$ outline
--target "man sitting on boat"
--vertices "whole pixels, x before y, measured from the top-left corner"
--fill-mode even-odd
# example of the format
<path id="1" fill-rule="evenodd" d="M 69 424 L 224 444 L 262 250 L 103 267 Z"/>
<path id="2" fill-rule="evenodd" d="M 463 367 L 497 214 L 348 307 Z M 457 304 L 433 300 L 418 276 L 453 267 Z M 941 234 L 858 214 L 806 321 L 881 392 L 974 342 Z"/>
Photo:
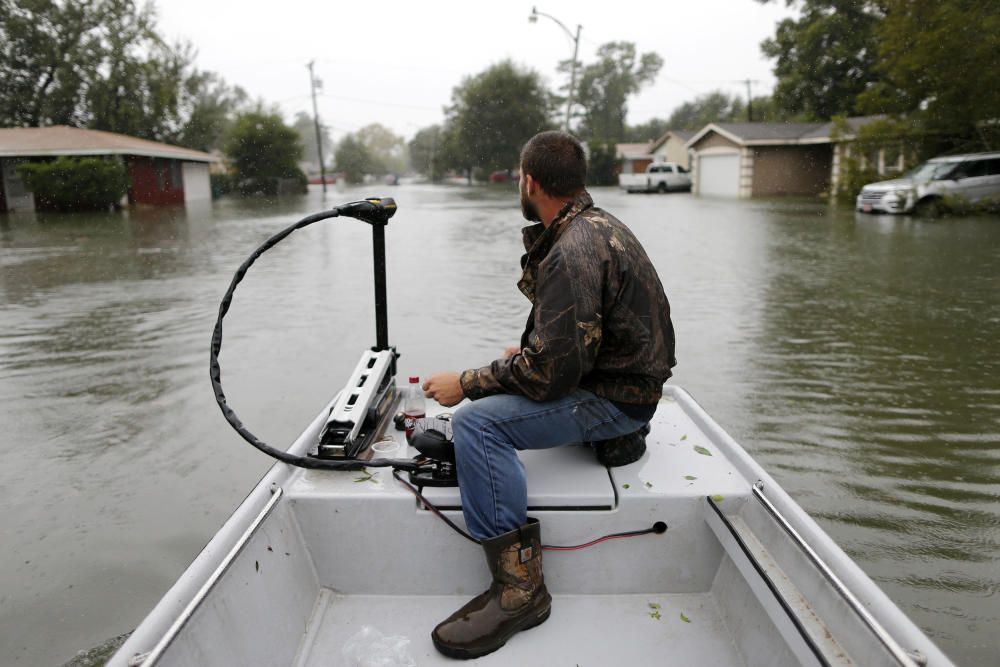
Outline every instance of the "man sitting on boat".
<path id="1" fill-rule="evenodd" d="M 573 443 L 604 441 L 640 432 L 652 417 L 675 362 L 675 342 L 668 301 L 656 272 L 640 243 L 624 224 L 595 205 L 585 189 L 586 157 L 580 142 L 563 132 L 542 132 L 531 139 L 522 150 L 519 189 L 523 216 L 534 224 L 522 230 L 526 251 L 519 288 L 533 305 L 519 346 L 483 368 L 433 375 L 423 385 L 426 395 L 449 407 L 467 398 L 473 401 L 457 409 L 452 420 L 460 495 L 467 529 L 482 543 L 493 578 L 491 587 L 436 627 L 431 636 L 438 650 L 451 657 L 475 658 L 500 648 L 515 633 L 542 623 L 550 614 L 551 598 L 543 582 L 539 522 L 527 517 L 526 477 L 516 450 L 553 448 Z"/>

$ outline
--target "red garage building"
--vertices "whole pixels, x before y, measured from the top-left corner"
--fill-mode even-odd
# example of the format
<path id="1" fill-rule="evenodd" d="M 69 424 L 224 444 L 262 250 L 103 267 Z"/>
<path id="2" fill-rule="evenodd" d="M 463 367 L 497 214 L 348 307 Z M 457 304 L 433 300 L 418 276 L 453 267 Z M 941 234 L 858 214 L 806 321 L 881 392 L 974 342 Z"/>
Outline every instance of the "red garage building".
<path id="1" fill-rule="evenodd" d="M 34 209 L 34 199 L 22 182 L 16 168 L 20 162 L 38 158 L 66 156 L 117 156 L 125 163 L 128 176 L 128 205 L 177 205 L 210 200 L 209 163 L 215 159 L 208 153 L 114 133 L 61 126 L 39 128 L 0 128 L 0 211 Z"/>

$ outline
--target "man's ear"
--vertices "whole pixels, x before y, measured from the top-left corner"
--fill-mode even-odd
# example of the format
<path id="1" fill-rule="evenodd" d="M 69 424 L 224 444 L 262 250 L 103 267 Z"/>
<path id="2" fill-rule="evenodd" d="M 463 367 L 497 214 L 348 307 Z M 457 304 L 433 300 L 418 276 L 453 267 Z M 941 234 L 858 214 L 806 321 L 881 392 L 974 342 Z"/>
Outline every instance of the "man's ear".
<path id="1" fill-rule="evenodd" d="M 522 177 L 525 183 L 525 190 L 528 196 L 534 196 L 538 193 L 539 187 L 537 181 L 533 177 L 528 174 L 522 172 Z"/>

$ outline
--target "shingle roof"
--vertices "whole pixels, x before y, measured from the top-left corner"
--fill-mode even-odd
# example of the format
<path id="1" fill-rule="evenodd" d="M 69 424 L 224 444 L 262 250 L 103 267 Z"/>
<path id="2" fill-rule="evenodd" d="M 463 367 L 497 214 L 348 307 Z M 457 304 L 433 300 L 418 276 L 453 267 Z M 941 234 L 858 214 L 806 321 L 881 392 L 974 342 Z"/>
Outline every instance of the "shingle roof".
<path id="1" fill-rule="evenodd" d="M 769 140 L 783 140 L 798 139 L 823 127 L 824 123 L 715 123 L 717 127 L 746 141 Z"/>
<path id="2" fill-rule="evenodd" d="M 208 153 L 115 133 L 57 125 L 39 128 L 0 128 L 0 157 L 24 157 L 70 155 L 134 155 L 204 162 L 211 162 L 214 158 Z"/>

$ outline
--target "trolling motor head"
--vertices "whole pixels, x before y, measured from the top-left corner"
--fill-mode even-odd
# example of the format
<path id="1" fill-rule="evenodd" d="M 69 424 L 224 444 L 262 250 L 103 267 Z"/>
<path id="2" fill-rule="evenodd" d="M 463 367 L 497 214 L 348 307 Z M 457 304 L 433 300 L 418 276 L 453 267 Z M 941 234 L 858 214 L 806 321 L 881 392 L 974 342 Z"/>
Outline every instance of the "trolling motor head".
<path id="1" fill-rule="evenodd" d="M 384 225 L 395 214 L 397 207 L 394 199 L 386 197 L 382 198 L 372 198 L 348 203 L 334 208 L 340 216 L 351 217 L 375 225 Z"/>

